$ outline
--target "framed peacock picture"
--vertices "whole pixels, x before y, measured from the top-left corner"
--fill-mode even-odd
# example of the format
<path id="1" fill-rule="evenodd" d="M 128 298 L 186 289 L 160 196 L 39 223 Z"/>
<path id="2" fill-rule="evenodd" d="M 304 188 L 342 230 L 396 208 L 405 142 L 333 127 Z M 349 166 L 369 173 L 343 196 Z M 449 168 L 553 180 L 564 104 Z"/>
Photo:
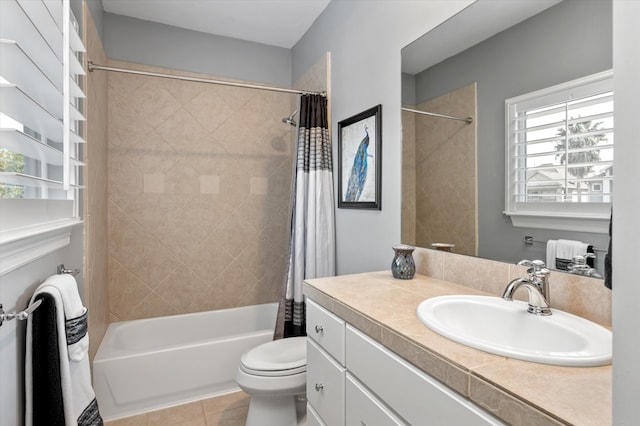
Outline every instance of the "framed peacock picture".
<path id="1" fill-rule="evenodd" d="M 381 210 L 381 162 L 382 158 L 381 145 L 381 122 L 382 106 L 378 105 L 339 122 L 338 127 L 338 208 L 372 209 Z"/>

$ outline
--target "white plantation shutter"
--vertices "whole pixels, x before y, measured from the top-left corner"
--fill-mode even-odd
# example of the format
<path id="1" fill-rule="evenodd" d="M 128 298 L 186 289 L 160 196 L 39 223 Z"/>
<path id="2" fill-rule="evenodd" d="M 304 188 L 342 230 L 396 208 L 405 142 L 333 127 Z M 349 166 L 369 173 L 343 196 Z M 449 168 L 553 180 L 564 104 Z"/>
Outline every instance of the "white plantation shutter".
<path id="1" fill-rule="evenodd" d="M 85 142 L 82 136 L 82 104 L 83 94 L 81 76 L 85 74 L 82 65 L 82 55 L 85 50 L 79 34 L 79 26 L 70 9 L 69 0 L 0 0 L 0 243 L 4 244 L 19 238 L 23 238 L 60 224 L 79 222 L 77 202 L 80 187 L 79 168 L 83 165 L 79 157 L 79 145 Z"/>
<path id="2" fill-rule="evenodd" d="M 613 190 L 614 125 L 613 120 L 613 83 L 612 72 L 608 71 L 507 100 L 506 105 L 506 203 L 505 214 L 511 216 L 515 226 L 525 226 L 564 229 L 567 223 L 553 226 L 533 226 L 531 217 L 553 217 L 565 219 L 583 219 L 587 225 L 579 225 L 570 230 L 604 232 L 604 220 L 609 219 Z"/>

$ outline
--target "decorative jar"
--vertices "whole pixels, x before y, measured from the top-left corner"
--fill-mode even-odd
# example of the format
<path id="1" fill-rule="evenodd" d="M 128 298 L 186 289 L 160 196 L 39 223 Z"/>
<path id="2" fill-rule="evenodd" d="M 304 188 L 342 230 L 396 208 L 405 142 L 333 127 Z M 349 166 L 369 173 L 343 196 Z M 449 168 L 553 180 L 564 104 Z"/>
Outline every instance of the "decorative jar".
<path id="1" fill-rule="evenodd" d="M 391 270 L 394 278 L 401 279 L 412 279 L 415 274 L 415 264 L 412 253 L 415 249 L 415 247 L 403 244 L 394 246 L 393 247 L 395 254 L 391 267 Z"/>

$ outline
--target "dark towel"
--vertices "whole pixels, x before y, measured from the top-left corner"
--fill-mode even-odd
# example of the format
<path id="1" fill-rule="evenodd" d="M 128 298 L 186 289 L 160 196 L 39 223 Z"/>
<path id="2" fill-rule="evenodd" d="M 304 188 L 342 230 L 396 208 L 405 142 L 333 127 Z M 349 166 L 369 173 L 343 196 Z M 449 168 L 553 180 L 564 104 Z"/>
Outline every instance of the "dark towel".
<path id="1" fill-rule="evenodd" d="M 612 212 L 611 217 L 609 228 L 609 232 L 610 240 L 609 242 L 608 251 L 605 255 L 604 264 L 605 271 L 605 275 L 604 284 L 607 288 L 612 289 Z"/>
<path id="2" fill-rule="evenodd" d="M 32 365 L 33 397 L 33 426 L 64 426 L 65 422 L 60 367 L 60 357 L 58 340 L 56 303 L 53 297 L 49 294 L 44 293 L 37 296 L 36 300 L 42 299 L 41 305 L 31 314 L 33 323 L 32 334 Z"/>
<path id="3" fill-rule="evenodd" d="M 88 354 L 88 336 L 86 324 L 86 309 L 82 304 L 75 279 L 69 275 L 55 275 L 46 279 L 35 291 L 30 303 L 41 300 L 41 305 L 27 318 L 25 361 L 25 426 L 102 426 L 103 422 L 99 412 L 91 382 Z"/>

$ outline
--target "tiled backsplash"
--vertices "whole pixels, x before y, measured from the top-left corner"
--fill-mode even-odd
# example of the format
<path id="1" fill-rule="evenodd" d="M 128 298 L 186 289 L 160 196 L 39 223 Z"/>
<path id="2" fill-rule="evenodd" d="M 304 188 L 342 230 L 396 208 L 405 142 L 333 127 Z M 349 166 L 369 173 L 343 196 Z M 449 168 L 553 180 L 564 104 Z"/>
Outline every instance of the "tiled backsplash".
<path id="1" fill-rule="evenodd" d="M 417 273 L 459 284 L 493 294 L 497 296 L 501 296 L 508 283 L 513 279 L 527 276 L 526 267 L 474 257 L 423 248 L 416 248 L 413 255 L 415 260 Z M 603 280 L 560 272 L 552 271 L 549 280 L 550 301 L 551 307 L 569 312 L 606 326 L 611 326 L 611 290 L 604 287 Z M 526 292 L 522 290 L 516 293 L 516 299 L 526 300 Z"/>

